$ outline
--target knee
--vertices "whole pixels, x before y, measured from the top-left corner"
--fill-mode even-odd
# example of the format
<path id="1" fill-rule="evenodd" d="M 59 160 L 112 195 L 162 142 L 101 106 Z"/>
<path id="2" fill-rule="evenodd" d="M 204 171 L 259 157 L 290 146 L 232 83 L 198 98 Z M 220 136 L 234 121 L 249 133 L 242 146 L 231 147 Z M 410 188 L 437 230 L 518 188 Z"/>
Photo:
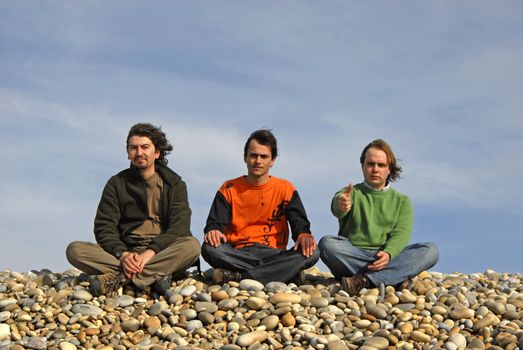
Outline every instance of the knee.
<path id="1" fill-rule="evenodd" d="M 193 255 L 198 256 L 201 254 L 201 249 L 199 241 L 194 237 L 188 237 L 187 242 L 186 240 L 184 248 L 191 252 L 193 252 Z"/>
<path id="2" fill-rule="evenodd" d="M 220 246 L 216 247 L 210 245 L 206 243 L 203 243 L 201 247 L 201 254 L 205 261 L 206 261 L 211 264 L 220 256 L 223 255 L 220 253 L 224 250 L 223 249 L 224 244 L 222 243 Z"/>
<path id="3" fill-rule="evenodd" d="M 336 244 L 337 237 L 335 236 L 325 236 L 321 238 L 318 244 L 320 251 L 328 251 L 334 248 Z"/>
<path id="4" fill-rule="evenodd" d="M 427 242 L 426 244 L 425 242 L 426 250 L 427 250 L 426 255 L 425 254 L 428 263 L 431 267 L 435 265 L 438 262 L 439 258 L 439 250 L 436 244 L 435 244 L 431 242 Z"/>
<path id="5" fill-rule="evenodd" d="M 340 242 L 340 237 L 336 236 L 324 236 L 319 242 L 318 246 L 319 250 L 319 253 L 322 260 L 328 259 L 328 255 L 329 256 L 333 254 L 338 250 Z"/>
<path id="6" fill-rule="evenodd" d="M 79 254 L 79 250 L 80 242 L 74 241 L 76 242 L 72 242 L 67 246 L 66 251 L 66 257 L 69 262 L 74 265 L 74 264 L 77 260 Z"/>

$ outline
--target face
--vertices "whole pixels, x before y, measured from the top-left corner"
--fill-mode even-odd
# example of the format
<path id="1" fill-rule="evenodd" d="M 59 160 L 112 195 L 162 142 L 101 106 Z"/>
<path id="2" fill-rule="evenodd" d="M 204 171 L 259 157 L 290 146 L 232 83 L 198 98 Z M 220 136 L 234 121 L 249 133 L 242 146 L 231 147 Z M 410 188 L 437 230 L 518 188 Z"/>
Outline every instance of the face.
<path id="1" fill-rule="evenodd" d="M 128 141 L 128 146 L 127 150 L 128 154 L 128 158 L 131 162 L 132 165 L 143 171 L 152 170 L 154 171 L 155 160 L 159 158 L 160 154 L 160 151 L 156 149 L 152 141 L 147 137 L 139 136 L 135 135 L 130 137 Z"/>
<path id="2" fill-rule="evenodd" d="M 387 183 L 387 179 L 390 173 L 390 169 L 389 167 L 386 153 L 380 149 L 370 147 L 367 151 L 365 156 L 365 160 L 362 166 L 362 169 L 365 181 L 375 189 L 383 189 Z"/>
<path id="3" fill-rule="evenodd" d="M 274 161 L 271 157 L 272 153 L 270 147 L 259 144 L 255 139 L 250 141 L 247 153 L 247 155 L 244 160 L 247 165 L 248 173 L 248 177 L 255 178 L 257 179 L 269 176 L 269 169 L 274 165 Z"/>

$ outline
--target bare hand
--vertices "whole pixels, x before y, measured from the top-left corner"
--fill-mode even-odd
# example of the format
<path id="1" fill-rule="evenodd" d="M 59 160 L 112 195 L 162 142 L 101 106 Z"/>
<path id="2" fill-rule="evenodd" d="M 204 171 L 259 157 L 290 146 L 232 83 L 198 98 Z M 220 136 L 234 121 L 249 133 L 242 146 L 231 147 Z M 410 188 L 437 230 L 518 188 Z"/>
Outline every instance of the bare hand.
<path id="1" fill-rule="evenodd" d="M 214 247 L 218 247 L 221 243 L 223 240 L 223 242 L 227 242 L 227 238 L 226 237 L 223 233 L 218 230 L 211 230 L 206 233 L 204 239 L 206 243 Z"/>
<path id="2" fill-rule="evenodd" d="M 139 254 L 138 255 L 137 260 L 139 264 L 140 268 L 140 272 L 144 270 L 143 269 L 145 266 L 156 254 L 153 250 L 149 249 L 147 249 L 147 250 Z"/>
<path id="3" fill-rule="evenodd" d="M 374 270 L 374 271 L 383 269 L 384 268 L 389 264 L 390 260 L 390 255 L 386 252 L 382 251 L 378 251 L 376 254 L 377 259 L 371 264 L 368 266 L 369 270 Z"/>
<path id="4" fill-rule="evenodd" d="M 351 210 L 352 205 L 350 196 L 353 189 L 353 185 L 350 182 L 345 191 L 338 195 L 337 201 L 338 207 L 341 212 L 345 214 Z"/>
<path id="5" fill-rule="evenodd" d="M 294 246 L 293 249 L 296 250 L 301 246 L 302 255 L 306 257 L 311 257 L 317 247 L 317 243 L 312 235 L 307 233 L 301 233 L 298 237 Z"/>
<path id="6" fill-rule="evenodd" d="M 138 260 L 138 254 L 133 252 L 124 252 L 121 257 L 120 260 L 125 276 L 129 279 L 131 279 L 135 277 L 142 269 Z"/>

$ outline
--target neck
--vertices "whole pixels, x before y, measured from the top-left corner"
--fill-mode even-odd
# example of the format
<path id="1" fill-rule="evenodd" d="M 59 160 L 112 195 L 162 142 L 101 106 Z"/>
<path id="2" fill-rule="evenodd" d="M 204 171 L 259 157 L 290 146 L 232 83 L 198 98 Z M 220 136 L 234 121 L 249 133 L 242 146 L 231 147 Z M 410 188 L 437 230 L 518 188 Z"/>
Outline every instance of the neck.
<path id="1" fill-rule="evenodd" d="M 249 184 L 255 186 L 260 186 L 266 184 L 270 179 L 270 175 L 266 174 L 266 175 L 259 177 L 254 176 L 250 175 L 247 175 L 246 179 Z"/>
<path id="2" fill-rule="evenodd" d="M 138 169 L 140 175 L 144 180 L 148 178 L 156 173 L 154 166 L 153 168 L 147 169 Z"/>

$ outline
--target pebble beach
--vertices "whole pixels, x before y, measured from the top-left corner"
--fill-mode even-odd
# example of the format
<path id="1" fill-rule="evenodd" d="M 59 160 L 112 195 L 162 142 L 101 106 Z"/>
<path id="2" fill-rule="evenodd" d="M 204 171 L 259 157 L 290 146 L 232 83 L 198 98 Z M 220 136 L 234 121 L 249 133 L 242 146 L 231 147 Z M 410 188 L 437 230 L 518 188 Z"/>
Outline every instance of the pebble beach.
<path id="1" fill-rule="evenodd" d="M 221 349 L 225 350 L 256 349 L 360 349 L 364 350 L 383 349 L 523 349 L 523 275 L 516 273 L 501 273 L 490 270 L 475 274 L 424 272 L 412 279 L 408 289 L 397 290 L 389 286 L 363 290 L 356 296 L 348 296 L 330 274 L 314 269 L 307 270 L 305 283 L 300 285 L 272 282 L 265 285 L 251 279 L 214 286 L 210 280 L 189 272 L 186 278 L 175 281 L 164 295 L 121 289 L 119 295 L 94 297 L 89 292 L 89 283 L 77 269 L 57 273 L 46 270 L 28 272 L 0 271 L 0 349 L 59 349 L 63 350 L 86 349 Z"/>

